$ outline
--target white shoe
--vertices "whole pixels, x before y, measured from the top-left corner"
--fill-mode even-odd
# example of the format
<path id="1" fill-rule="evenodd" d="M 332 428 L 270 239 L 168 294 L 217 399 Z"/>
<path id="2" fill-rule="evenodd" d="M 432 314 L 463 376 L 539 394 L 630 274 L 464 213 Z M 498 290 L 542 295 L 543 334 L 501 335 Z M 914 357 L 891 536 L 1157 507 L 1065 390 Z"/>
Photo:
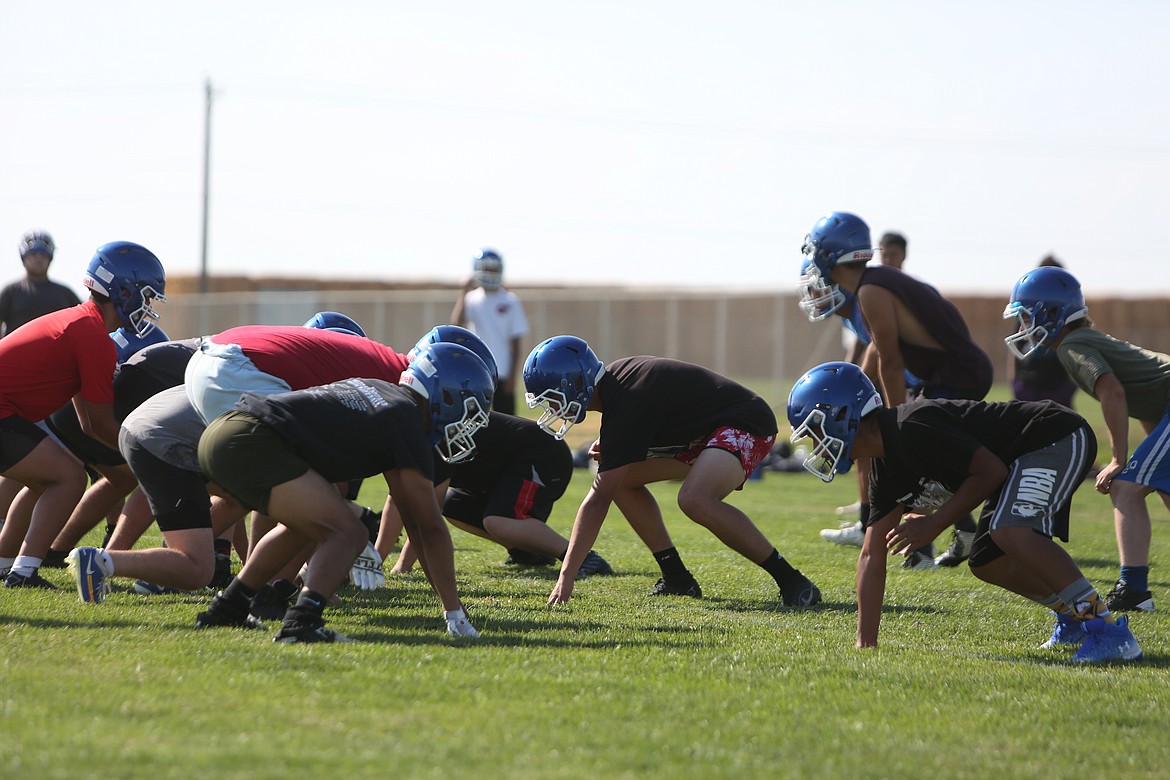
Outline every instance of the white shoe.
<path id="1" fill-rule="evenodd" d="M 835 510 L 835 514 L 840 515 L 855 515 L 860 511 L 861 505 L 860 501 L 859 501 L 849 505 L 837 507 Z"/>
<path id="2" fill-rule="evenodd" d="M 478 633 L 471 623 L 464 609 L 460 609 L 444 612 L 448 635 L 473 638 L 478 638 Z"/>
<path id="3" fill-rule="evenodd" d="M 865 532 L 859 521 L 857 522 L 845 523 L 838 529 L 821 529 L 820 534 L 821 538 L 832 543 L 849 546 L 862 547 L 865 536 Z"/>

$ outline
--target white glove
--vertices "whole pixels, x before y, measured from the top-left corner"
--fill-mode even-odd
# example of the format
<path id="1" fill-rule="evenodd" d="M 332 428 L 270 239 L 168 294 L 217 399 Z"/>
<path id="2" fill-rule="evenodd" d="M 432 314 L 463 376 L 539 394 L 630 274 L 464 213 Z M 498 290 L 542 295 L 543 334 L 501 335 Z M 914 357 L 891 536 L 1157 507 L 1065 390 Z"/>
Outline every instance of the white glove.
<path id="1" fill-rule="evenodd" d="M 474 638 L 478 638 L 478 633 L 470 622 L 466 613 L 462 607 L 458 609 L 444 612 L 444 617 L 446 621 L 448 634 L 452 636 L 457 636 Z"/>
<path id="2" fill-rule="evenodd" d="M 355 561 L 351 569 L 350 577 L 356 587 L 364 591 L 374 590 L 384 585 L 385 581 L 382 558 L 374 547 L 372 543 L 367 542 L 366 547 Z"/>

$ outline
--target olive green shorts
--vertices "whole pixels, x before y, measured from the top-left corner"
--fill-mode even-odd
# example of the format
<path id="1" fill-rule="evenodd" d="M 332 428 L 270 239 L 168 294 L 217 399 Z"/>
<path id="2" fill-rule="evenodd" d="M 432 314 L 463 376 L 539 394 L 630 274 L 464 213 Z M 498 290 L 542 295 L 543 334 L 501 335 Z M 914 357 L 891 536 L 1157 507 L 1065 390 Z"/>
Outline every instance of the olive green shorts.
<path id="1" fill-rule="evenodd" d="M 213 482 L 219 485 L 246 507 L 267 513 L 270 493 L 273 487 L 293 480 L 308 472 L 311 468 L 272 428 L 253 416 L 244 412 L 233 410 L 223 414 L 212 421 L 200 439 L 198 450 L 199 463 L 205 475 Z"/>

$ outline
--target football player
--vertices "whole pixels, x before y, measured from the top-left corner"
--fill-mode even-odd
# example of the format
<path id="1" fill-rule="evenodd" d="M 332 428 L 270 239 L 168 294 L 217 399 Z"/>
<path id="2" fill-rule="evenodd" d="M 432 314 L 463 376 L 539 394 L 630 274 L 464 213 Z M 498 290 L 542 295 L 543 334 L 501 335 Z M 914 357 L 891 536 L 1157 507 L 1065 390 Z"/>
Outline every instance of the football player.
<path id="1" fill-rule="evenodd" d="M 367 541 L 366 531 L 332 483 L 382 473 L 411 536 L 420 545 L 422 566 L 440 599 L 450 635 L 478 636 L 460 601 L 455 581 L 452 543 L 434 497 L 431 447 L 451 464 L 474 456 L 474 433 L 487 424 L 494 387 L 485 364 L 468 349 L 452 344 L 437 344 L 422 350 L 403 372 L 398 385 L 374 379 L 352 379 L 306 390 L 266 396 L 245 393 L 234 410 L 216 418 L 200 440 L 199 461 L 207 476 L 247 507 L 260 509 L 281 524 L 260 542 L 235 580 L 196 619 L 199 626 L 254 626 L 249 607 L 256 591 L 277 573 L 289 555 L 310 541 L 316 545 L 298 599 L 288 610 L 275 641 L 291 643 L 348 641 L 324 626 L 323 611 Z"/>
<path id="2" fill-rule="evenodd" d="M 857 570 L 858 613 L 856 647 L 876 647 L 883 604 L 887 554 L 906 554 L 928 543 L 983 502 L 984 506 L 968 563 L 974 576 L 1045 606 L 1056 613 L 1056 628 L 1043 647 L 1078 646 L 1074 662 L 1130 661 L 1142 655 L 1124 616 L 1116 618 L 1064 549 L 1053 541 L 1054 536 L 1067 542 L 1071 498 L 1093 462 L 1097 444 L 1090 425 L 1076 413 L 1051 401 L 992 403 L 964 400 L 915 400 L 886 409 L 873 384 L 856 365 L 832 361 L 810 370 L 795 383 L 786 407 L 794 441 L 812 440 L 805 467 L 827 483 L 861 458 L 873 458 L 870 492 L 871 512 Z"/>
<path id="3" fill-rule="evenodd" d="M 591 410 L 602 414 L 600 435 L 590 452 L 599 463 L 597 477 L 578 510 L 558 580 L 549 598 L 550 605 L 570 600 L 576 575 L 589 553 L 611 505 L 615 503 L 657 560 L 662 576 L 650 594 L 701 597 L 701 587 L 683 563 L 665 527 L 660 509 L 646 485 L 665 480 L 682 480 L 677 502 L 685 515 L 711 531 L 721 542 L 761 567 L 775 579 L 785 606 L 812 606 L 822 599 L 819 589 L 784 558 L 743 512 L 724 501 L 732 491 L 740 488 L 770 451 L 777 432 L 776 418 L 768 404 L 755 393 L 706 368 L 676 360 L 647 356 L 626 357 L 604 366 L 583 339 L 563 334 L 543 341 L 528 355 L 523 374 L 529 407 L 543 410 L 537 424 L 559 440 Z"/>
<path id="4" fill-rule="evenodd" d="M 92 294 L 86 303 L 38 317 L 0 341 L 0 473 L 25 485 L 39 495 L 27 530 L 7 522 L 0 535 L 0 572 L 8 571 L 4 587 L 53 587 L 37 573 L 43 558 L 80 498 L 87 482 L 81 464 L 35 425 L 72 399 L 83 432 L 111 447 L 116 446 L 118 425 L 113 413 L 113 379 L 118 350 L 108 334 L 121 326 L 141 337 L 149 333 L 158 317 L 152 303 L 165 300 L 165 271 L 155 254 L 132 242 L 114 242 L 100 246 L 88 265 L 83 282 Z"/>
<path id="5" fill-rule="evenodd" d="M 1095 330 L 1076 277 L 1059 267 L 1039 267 L 1024 274 L 1016 284 L 1003 317 L 1018 320 L 1018 331 L 1005 340 L 1012 352 L 1021 358 L 1054 350 L 1062 366 L 1079 388 L 1099 400 L 1109 436 L 1110 462 L 1096 475 L 1096 490 L 1109 495 L 1114 508 L 1115 527 L 1120 559 L 1120 576 L 1105 600 L 1112 611 L 1154 611 L 1154 602 L 1148 583 L 1151 524 L 1145 500 L 1154 491 L 1170 507 L 1170 459 L 1165 451 L 1170 429 L 1170 355 L 1150 351 Z M 1138 419 L 1148 436 L 1130 451 L 1128 419 Z"/>
<path id="6" fill-rule="evenodd" d="M 863 220 L 852 213 L 838 211 L 821 218 L 806 237 L 802 250 L 806 259 L 807 295 L 825 302 L 815 308 L 817 317 L 826 317 L 840 309 L 851 298 L 859 308 L 872 340 L 860 365 L 866 374 L 877 377 L 887 403 L 896 406 L 910 397 L 905 374 L 907 370 L 923 381 L 916 394 L 922 397 L 982 400 L 992 385 L 993 368 L 989 357 L 975 344 L 958 308 L 931 286 L 890 266 L 866 266 L 874 254 L 869 229 Z M 948 550 L 933 562 L 940 566 L 956 566 L 968 557 L 976 525 L 971 517 L 960 519 Z M 930 568 L 928 547 L 908 559 L 912 568 Z"/>

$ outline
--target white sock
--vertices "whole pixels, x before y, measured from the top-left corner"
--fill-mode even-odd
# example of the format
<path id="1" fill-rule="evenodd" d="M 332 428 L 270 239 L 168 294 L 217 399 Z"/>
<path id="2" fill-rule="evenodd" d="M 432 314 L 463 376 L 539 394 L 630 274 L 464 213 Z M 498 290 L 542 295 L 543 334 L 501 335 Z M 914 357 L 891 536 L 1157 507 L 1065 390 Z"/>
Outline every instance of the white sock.
<path id="1" fill-rule="evenodd" d="M 9 557 L 0 557 L 0 571 L 10 570 L 15 562 L 15 558 Z"/>
<path id="2" fill-rule="evenodd" d="M 42 558 L 33 556 L 19 555 L 14 561 L 12 568 L 12 572 L 21 576 L 27 577 L 32 575 L 40 566 L 42 562 Z"/>

